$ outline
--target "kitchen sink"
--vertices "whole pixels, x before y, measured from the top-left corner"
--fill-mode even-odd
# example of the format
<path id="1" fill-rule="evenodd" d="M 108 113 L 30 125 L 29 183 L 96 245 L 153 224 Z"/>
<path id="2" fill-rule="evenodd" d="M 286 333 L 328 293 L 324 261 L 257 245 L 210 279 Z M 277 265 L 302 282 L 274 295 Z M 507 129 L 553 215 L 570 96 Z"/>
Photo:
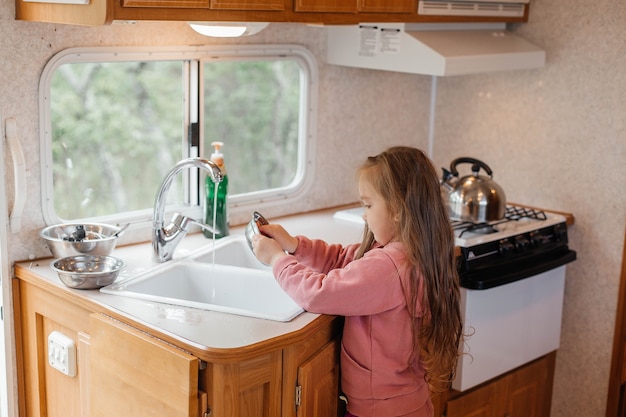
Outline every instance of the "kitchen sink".
<path id="1" fill-rule="evenodd" d="M 142 274 L 99 289 L 104 293 L 169 304 L 234 314 L 283 322 L 290 321 L 304 311 L 280 287 L 273 276 L 271 269 L 261 263 L 255 258 L 243 237 L 229 236 L 218 241 L 199 251 L 194 252 L 180 260 L 170 261 Z M 215 253 L 215 263 L 212 262 Z"/>

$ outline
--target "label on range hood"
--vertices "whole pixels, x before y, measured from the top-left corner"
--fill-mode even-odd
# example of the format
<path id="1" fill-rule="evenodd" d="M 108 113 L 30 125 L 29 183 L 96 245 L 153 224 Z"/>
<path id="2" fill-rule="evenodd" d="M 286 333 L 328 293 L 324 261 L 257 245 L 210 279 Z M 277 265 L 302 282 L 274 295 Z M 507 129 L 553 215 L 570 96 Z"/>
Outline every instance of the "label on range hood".
<path id="1" fill-rule="evenodd" d="M 400 52 L 401 48 L 402 33 L 404 32 L 404 24 L 376 24 L 372 25 L 364 24 L 359 25 L 359 36 L 358 55 L 370 57 L 382 54 L 396 54 Z"/>

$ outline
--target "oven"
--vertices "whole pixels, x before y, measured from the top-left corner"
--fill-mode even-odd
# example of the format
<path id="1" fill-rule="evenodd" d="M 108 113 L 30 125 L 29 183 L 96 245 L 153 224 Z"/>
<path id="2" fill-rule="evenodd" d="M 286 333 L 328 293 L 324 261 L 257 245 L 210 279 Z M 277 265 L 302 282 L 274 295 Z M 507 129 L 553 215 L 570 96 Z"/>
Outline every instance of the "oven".
<path id="1" fill-rule="evenodd" d="M 560 340 L 566 265 L 576 259 L 576 253 L 568 247 L 566 219 L 561 215 L 508 204 L 504 219 L 482 224 L 452 222 L 459 254 L 457 258 L 461 287 L 461 309 L 466 337 L 458 363 L 456 376 L 451 388 L 461 391 L 467 390 L 558 349 Z"/>

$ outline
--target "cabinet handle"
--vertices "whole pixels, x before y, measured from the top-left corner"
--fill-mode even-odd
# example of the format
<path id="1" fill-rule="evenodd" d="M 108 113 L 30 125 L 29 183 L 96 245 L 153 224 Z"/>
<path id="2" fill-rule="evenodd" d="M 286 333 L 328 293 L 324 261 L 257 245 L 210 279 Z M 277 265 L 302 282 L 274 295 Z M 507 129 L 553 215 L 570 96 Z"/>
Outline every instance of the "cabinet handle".
<path id="1" fill-rule="evenodd" d="M 19 233 L 21 226 L 21 217 L 24 209 L 26 198 L 26 175 L 25 160 L 20 143 L 15 118 L 8 118 L 5 122 L 5 134 L 14 165 L 14 175 L 15 189 L 14 202 L 9 217 L 10 227 L 11 233 Z"/>

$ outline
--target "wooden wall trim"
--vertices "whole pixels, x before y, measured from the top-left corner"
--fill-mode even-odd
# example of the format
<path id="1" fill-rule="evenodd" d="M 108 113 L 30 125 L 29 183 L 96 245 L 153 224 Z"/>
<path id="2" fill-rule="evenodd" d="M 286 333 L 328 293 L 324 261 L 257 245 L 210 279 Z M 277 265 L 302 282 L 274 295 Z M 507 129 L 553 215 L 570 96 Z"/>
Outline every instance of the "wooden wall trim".
<path id="1" fill-rule="evenodd" d="M 618 296 L 618 300 L 615 323 L 615 327 L 613 343 L 613 350 L 609 382 L 609 387 L 606 412 L 606 417 L 618 417 L 620 410 L 620 392 L 624 377 L 623 370 L 626 365 L 624 358 L 626 353 L 626 256 L 626 237 L 625 237 L 623 254 L 622 259 L 622 265 Z M 622 410 L 622 416 L 626 414 L 626 410 Z"/>

